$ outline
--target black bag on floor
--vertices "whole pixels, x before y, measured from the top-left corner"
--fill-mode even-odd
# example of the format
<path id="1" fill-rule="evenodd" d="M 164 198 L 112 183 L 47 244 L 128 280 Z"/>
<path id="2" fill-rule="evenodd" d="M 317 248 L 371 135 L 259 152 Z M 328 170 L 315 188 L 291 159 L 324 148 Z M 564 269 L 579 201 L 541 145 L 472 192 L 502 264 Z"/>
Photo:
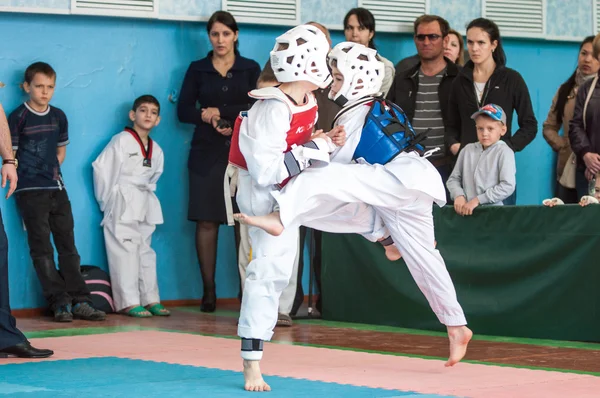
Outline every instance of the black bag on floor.
<path id="1" fill-rule="evenodd" d="M 92 301 L 93 306 L 97 309 L 105 312 L 106 313 L 111 313 L 115 312 L 109 275 L 105 271 L 100 268 L 95 266 L 83 265 L 81 268 L 81 273 L 91 293 Z"/>

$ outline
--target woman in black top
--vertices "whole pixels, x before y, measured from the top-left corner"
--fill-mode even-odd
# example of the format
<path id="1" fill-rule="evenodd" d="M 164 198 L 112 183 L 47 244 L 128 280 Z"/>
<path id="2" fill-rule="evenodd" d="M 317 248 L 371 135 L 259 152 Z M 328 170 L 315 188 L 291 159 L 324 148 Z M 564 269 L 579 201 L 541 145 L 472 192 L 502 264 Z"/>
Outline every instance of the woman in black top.
<path id="1" fill-rule="evenodd" d="M 475 124 L 471 117 L 481 106 L 491 103 L 501 106 L 507 114 L 507 131 L 502 138 L 515 152 L 520 151 L 534 139 L 537 132 L 537 121 L 535 117 L 528 89 L 521 75 L 516 71 L 506 67 L 506 56 L 503 50 L 498 26 L 493 21 L 483 18 L 477 18 L 467 25 L 467 45 L 470 58 L 453 82 L 450 94 L 448 118 L 445 141 L 453 155 L 457 155 L 460 149 L 466 145 L 478 141 Z M 517 112 L 519 129 L 513 134 L 511 134 L 513 111 Z M 510 199 L 510 204 L 516 204 L 516 191 Z"/>
<path id="2" fill-rule="evenodd" d="M 237 50 L 238 42 L 238 27 L 234 18 L 229 12 L 219 11 L 212 15 L 207 24 L 207 30 L 213 50 L 203 59 L 191 63 L 186 73 L 180 95 L 178 106 L 178 117 L 181 122 L 195 125 L 188 162 L 189 176 L 189 189 L 188 220 L 196 222 L 196 247 L 201 269 L 204 290 L 201 310 L 205 312 L 214 312 L 216 305 L 215 271 L 216 263 L 217 241 L 219 225 L 227 222 L 224 198 L 224 178 L 228 160 L 228 156 L 233 124 L 239 112 L 249 109 L 251 101 L 247 93 L 255 87 L 261 69 L 255 61 L 242 57 Z M 236 225 L 236 245 L 239 240 L 239 232 Z"/>

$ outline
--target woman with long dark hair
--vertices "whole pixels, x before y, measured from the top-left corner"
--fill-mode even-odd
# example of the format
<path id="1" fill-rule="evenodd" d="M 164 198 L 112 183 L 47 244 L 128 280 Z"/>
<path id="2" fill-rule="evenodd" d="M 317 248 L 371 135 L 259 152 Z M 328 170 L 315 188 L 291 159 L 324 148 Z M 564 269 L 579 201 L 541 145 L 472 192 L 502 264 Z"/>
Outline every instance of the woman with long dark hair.
<path id="1" fill-rule="evenodd" d="M 576 189 L 579 198 L 588 195 L 594 196 L 596 181 L 600 176 L 600 72 L 595 74 L 593 79 L 587 81 L 581 85 L 576 97 L 573 116 L 569 124 L 570 134 L 569 138 L 572 149 L 576 156 Z M 600 62 L 600 33 L 594 39 L 592 43 L 593 55 Z"/>
<path id="2" fill-rule="evenodd" d="M 600 67 L 600 62 L 594 57 L 592 43 L 595 36 L 587 36 L 580 45 L 577 67 L 573 73 L 559 88 L 554 97 L 546 120 L 543 125 L 543 136 L 554 151 L 558 152 L 556 175 L 557 180 L 556 184 L 555 195 L 565 203 L 577 203 L 579 198 L 574 186 L 566 187 L 560 183 L 567 162 L 572 153 L 569 137 L 569 123 L 573 116 L 576 96 L 580 86 L 597 74 Z M 576 176 L 572 175 L 570 180 L 574 181 Z M 558 134 L 562 126 L 563 134 Z M 571 168 L 566 168 L 568 173 Z"/>
<path id="3" fill-rule="evenodd" d="M 213 312 L 216 307 L 216 294 L 215 275 L 218 231 L 220 225 L 227 222 L 225 203 L 223 195 L 223 185 L 227 164 L 233 124 L 239 112 L 249 109 L 251 102 L 247 93 L 255 88 L 260 71 L 260 67 L 255 61 L 242 57 L 238 51 L 238 26 L 233 16 L 229 12 L 219 11 L 211 16 L 207 24 L 207 29 L 212 49 L 205 58 L 191 63 L 184 78 L 177 110 L 180 122 L 196 125 L 188 161 L 189 177 L 189 189 L 188 220 L 196 222 L 196 248 L 203 281 L 203 296 L 201 310 L 205 312 Z M 239 225 L 236 225 L 236 247 L 239 243 Z"/>
<path id="4" fill-rule="evenodd" d="M 475 124 L 471 117 L 481 106 L 492 103 L 499 105 L 506 112 L 507 122 L 507 131 L 502 138 L 514 152 L 523 150 L 535 137 L 537 130 L 537 121 L 535 117 L 528 89 L 521 75 L 516 71 L 506 67 L 506 56 L 503 49 L 499 28 L 492 20 L 478 17 L 467 25 L 467 45 L 470 58 L 454 81 L 450 92 L 448 122 L 446 134 L 446 145 L 455 156 L 467 144 L 477 142 L 477 134 Z M 513 111 L 517 112 L 519 129 L 513 134 L 512 129 Z M 516 192 L 505 204 L 513 204 L 516 200 Z"/>
<path id="5" fill-rule="evenodd" d="M 375 38 L 375 18 L 369 10 L 360 7 L 351 9 L 346 15 L 343 22 L 345 38 L 348 41 L 364 45 L 377 51 L 374 40 Z M 379 60 L 384 63 L 385 68 L 384 73 L 384 78 L 381 89 L 385 98 L 393 82 L 395 73 L 395 68 L 393 63 L 387 59 L 383 57 L 378 53 Z"/>

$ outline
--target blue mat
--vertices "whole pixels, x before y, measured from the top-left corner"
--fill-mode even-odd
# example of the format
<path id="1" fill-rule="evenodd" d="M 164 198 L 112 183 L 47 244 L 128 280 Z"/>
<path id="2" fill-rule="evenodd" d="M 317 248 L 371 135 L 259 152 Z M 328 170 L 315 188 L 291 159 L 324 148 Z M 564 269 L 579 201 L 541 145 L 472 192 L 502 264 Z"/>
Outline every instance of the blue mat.
<path id="1" fill-rule="evenodd" d="M 227 371 L 216 369 L 110 357 L 39 362 L 19 364 L 0 365 L 0 396 L 45 398 L 46 397 L 169 397 L 223 397 L 254 396 L 242 389 L 243 378 L 241 372 Z M 371 397 L 414 397 L 423 398 L 432 397 L 439 398 L 443 396 L 421 394 L 396 390 L 388 390 L 273 376 L 264 377 L 274 391 L 261 395 L 269 398 L 280 397 L 292 398 L 297 397 L 341 397 L 348 398 Z"/>

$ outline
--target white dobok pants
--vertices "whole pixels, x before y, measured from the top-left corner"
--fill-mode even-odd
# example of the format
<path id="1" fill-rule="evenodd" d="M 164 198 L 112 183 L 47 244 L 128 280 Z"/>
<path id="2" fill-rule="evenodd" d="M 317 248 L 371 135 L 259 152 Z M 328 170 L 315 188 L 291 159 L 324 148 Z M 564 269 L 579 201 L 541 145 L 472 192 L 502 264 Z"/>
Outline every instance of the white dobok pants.
<path id="1" fill-rule="evenodd" d="M 146 305 L 160 301 L 156 269 L 156 253 L 151 247 L 151 237 L 156 227 L 150 224 L 135 221 L 128 223 L 117 223 L 110 226 L 104 225 L 104 234 L 111 281 L 112 291 L 116 312 L 134 305 Z"/>
<path id="2" fill-rule="evenodd" d="M 341 233 L 357 233 L 357 226 L 339 221 L 347 218 L 347 212 L 356 211 L 354 221 L 368 223 L 363 217 L 381 217 L 381 221 L 372 221 L 371 225 L 383 221 L 403 257 L 412 276 L 441 323 L 448 326 L 461 326 L 467 323 L 462 309 L 457 300 L 455 289 L 442 257 L 434 245 L 435 240 L 433 218 L 432 214 L 434 198 L 420 190 L 407 188 L 398 178 L 383 166 L 377 165 L 331 163 L 325 168 L 307 169 L 288 184 L 283 191 L 274 194 L 279 204 L 280 217 L 284 227 L 295 230 L 300 224 L 328 232 Z M 367 204 L 374 207 L 370 210 L 360 204 Z M 428 183 L 438 184 L 439 174 L 436 179 Z M 427 161 L 423 159 L 417 162 Z"/>

